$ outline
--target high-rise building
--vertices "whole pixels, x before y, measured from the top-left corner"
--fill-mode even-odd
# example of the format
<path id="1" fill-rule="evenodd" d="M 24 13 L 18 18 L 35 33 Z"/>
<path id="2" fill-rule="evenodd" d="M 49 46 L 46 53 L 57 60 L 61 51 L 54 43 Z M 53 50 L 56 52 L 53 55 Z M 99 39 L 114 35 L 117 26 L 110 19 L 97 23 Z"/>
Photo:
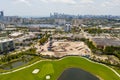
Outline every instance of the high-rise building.
<path id="1" fill-rule="evenodd" d="M 0 16 L 3 17 L 4 16 L 4 12 L 2 11 L 0 11 Z"/>
<path id="2" fill-rule="evenodd" d="M 0 20 L 3 20 L 4 14 L 4 12 L 2 11 L 0 11 Z"/>
<path id="3" fill-rule="evenodd" d="M 0 31 L 4 29 L 5 29 L 5 24 L 1 23 L 0 24 Z"/>
<path id="4" fill-rule="evenodd" d="M 66 24 L 64 27 L 64 31 L 66 32 L 70 32 L 71 28 L 71 24 Z"/>

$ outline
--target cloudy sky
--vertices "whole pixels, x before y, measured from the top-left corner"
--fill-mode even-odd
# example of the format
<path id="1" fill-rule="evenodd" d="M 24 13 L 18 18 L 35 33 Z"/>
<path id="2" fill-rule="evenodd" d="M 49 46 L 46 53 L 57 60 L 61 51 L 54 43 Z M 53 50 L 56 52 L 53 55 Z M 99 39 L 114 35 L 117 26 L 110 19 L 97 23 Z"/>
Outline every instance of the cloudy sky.
<path id="1" fill-rule="evenodd" d="M 49 16 L 50 13 L 56 12 L 60 13 L 73 14 L 78 15 L 76 14 L 84 15 L 88 14 L 95 15 L 120 15 L 120 0 L 0 0 L 0 10 L 3 10 L 5 13 L 5 15 L 9 15 L 12 16 L 10 15 L 26 16 Z"/>

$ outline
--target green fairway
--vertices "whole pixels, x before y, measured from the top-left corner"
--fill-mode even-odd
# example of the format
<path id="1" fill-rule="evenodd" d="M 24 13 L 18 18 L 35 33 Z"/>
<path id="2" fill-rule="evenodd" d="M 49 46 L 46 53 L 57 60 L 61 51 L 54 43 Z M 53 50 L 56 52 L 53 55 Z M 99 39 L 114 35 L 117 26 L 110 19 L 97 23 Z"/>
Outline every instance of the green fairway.
<path id="1" fill-rule="evenodd" d="M 120 75 L 120 68 L 112 66 L 110 67 L 112 68 L 118 72 Z"/>
<path id="2" fill-rule="evenodd" d="M 45 79 L 46 75 L 50 75 L 51 77 L 51 79 L 49 80 L 57 80 L 57 79 L 65 69 L 73 67 L 71 68 L 80 68 L 88 72 L 89 72 L 94 75 L 98 76 L 104 80 L 120 80 L 120 77 L 119 77 L 112 71 L 106 67 L 105 66 L 93 63 L 90 62 L 83 58 L 79 57 L 67 57 L 63 59 L 58 61 L 43 61 L 36 64 L 32 66 L 22 70 L 12 73 L 4 75 L 0 75 L 0 80 L 47 80 Z M 40 69 L 40 72 L 37 74 L 32 74 L 32 71 L 35 69 Z"/>
<path id="3" fill-rule="evenodd" d="M 43 78 L 47 75 L 55 73 L 54 72 L 54 70 L 52 64 L 47 64 L 43 65 L 43 66 L 39 74 L 37 74 L 41 77 L 39 78 Z"/>

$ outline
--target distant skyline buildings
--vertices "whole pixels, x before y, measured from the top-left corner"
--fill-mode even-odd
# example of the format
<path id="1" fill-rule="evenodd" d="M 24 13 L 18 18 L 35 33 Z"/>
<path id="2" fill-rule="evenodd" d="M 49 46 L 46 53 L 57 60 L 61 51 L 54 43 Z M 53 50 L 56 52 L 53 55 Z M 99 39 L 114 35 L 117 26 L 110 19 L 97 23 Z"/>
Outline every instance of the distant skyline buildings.
<path id="1" fill-rule="evenodd" d="M 3 17 L 4 16 L 4 12 L 2 11 L 0 11 L 0 16 Z"/>
<path id="2" fill-rule="evenodd" d="M 10 16 L 4 15 L 4 12 L 2 11 L 0 11 L 0 20 L 5 21 L 12 21 L 13 19 L 13 22 L 17 20 L 17 19 L 20 20 L 21 23 L 21 19 L 25 19 L 30 18 L 30 19 L 39 18 L 47 18 L 56 19 L 57 20 L 58 18 L 58 23 L 60 23 L 60 24 L 64 22 L 64 19 L 76 19 L 89 18 L 109 18 L 107 19 L 113 18 L 117 18 L 115 19 L 119 18 L 120 20 L 120 16 L 114 15 L 79 15 L 81 14 L 76 15 L 70 14 L 61 13 L 53 12 L 55 13 L 50 13 L 49 16 L 43 16 L 45 17 L 39 16 L 15 16 L 17 15 Z"/>
<path id="3" fill-rule="evenodd" d="M 0 21 L 3 20 L 4 16 L 4 12 L 2 11 L 0 11 Z"/>
<path id="4" fill-rule="evenodd" d="M 49 16 L 50 13 L 54 13 L 55 12 L 68 14 L 73 15 L 79 15 L 77 14 L 82 15 L 120 15 L 120 0 L 1 0 L 0 3 L 0 10 L 3 10 L 4 11 L 6 16 L 37 16 L 44 17 Z"/>

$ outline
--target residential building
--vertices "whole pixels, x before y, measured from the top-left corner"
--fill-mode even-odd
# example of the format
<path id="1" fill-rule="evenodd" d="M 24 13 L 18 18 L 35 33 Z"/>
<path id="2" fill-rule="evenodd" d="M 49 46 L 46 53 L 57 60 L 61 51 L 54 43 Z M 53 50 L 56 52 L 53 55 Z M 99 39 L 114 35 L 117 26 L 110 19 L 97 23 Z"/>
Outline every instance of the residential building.
<path id="1" fill-rule="evenodd" d="M 66 24 L 66 20 L 64 19 L 55 19 L 55 25 L 65 25 Z"/>
<path id="2" fill-rule="evenodd" d="M 0 42 L 0 54 L 5 53 L 6 53 L 15 49 L 15 47 L 14 40 L 12 39 L 1 39 Z"/>
<path id="3" fill-rule="evenodd" d="M 0 30 L 1 32 L 4 28 L 5 30 L 5 24 L 1 23 L 0 24 Z"/>
<path id="4" fill-rule="evenodd" d="M 66 32 L 70 32 L 71 28 L 71 24 L 66 24 L 64 27 L 64 31 Z"/>

